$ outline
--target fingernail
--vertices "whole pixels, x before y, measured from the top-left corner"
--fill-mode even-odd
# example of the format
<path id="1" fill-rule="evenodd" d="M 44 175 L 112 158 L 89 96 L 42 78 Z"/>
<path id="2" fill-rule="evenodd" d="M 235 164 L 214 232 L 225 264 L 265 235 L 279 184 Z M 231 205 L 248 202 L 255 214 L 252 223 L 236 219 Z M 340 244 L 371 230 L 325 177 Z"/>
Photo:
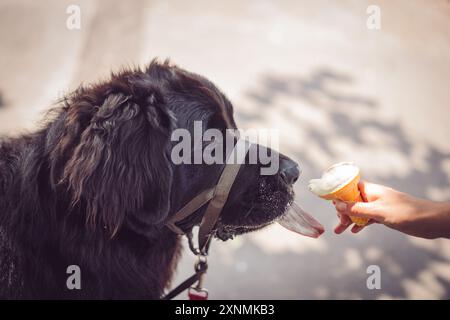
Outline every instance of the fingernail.
<path id="1" fill-rule="evenodd" d="M 347 207 L 346 203 L 339 201 L 337 203 L 336 201 L 336 206 L 337 210 L 341 211 L 345 211 L 347 208 Z"/>

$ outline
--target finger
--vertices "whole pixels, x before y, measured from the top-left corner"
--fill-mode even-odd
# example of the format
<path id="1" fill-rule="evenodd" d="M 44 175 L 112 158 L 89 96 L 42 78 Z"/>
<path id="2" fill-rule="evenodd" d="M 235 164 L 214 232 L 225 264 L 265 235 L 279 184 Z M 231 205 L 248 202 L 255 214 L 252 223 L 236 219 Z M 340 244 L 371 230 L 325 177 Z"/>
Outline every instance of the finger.
<path id="1" fill-rule="evenodd" d="M 383 215 L 377 209 L 377 202 L 355 202 L 357 203 L 349 202 L 344 202 L 337 199 L 335 202 L 335 207 L 338 212 L 345 215 L 352 215 L 375 220 L 381 223 L 384 219 Z"/>
<path id="2" fill-rule="evenodd" d="M 340 223 L 347 226 L 351 225 L 354 222 L 352 222 L 350 217 L 349 216 L 344 214 L 339 214 L 338 212 L 338 216 L 340 220 Z"/>
<path id="3" fill-rule="evenodd" d="M 354 203 L 346 203 L 347 207 L 346 210 L 338 210 L 342 213 L 347 215 L 359 217 L 363 218 L 372 219 L 381 222 L 384 218 L 382 214 L 377 209 L 377 204 L 373 202 L 358 202 Z"/>
<path id="4" fill-rule="evenodd" d="M 333 202 L 337 211 L 343 213 L 345 213 L 348 209 L 347 203 L 346 203 L 342 201 L 337 199 L 338 200 L 334 200 Z"/>
<path id="5" fill-rule="evenodd" d="M 362 198 L 364 202 L 368 202 L 367 196 L 366 193 L 366 189 L 364 181 L 360 181 L 358 184 L 358 187 Z"/>
<path id="6" fill-rule="evenodd" d="M 336 234 L 340 234 L 344 232 L 349 226 L 350 225 L 344 225 L 340 223 L 335 227 L 334 231 Z"/>
<path id="7" fill-rule="evenodd" d="M 367 224 L 363 226 L 359 226 L 355 224 L 352 228 L 351 231 L 351 232 L 356 234 L 357 233 L 358 233 L 366 227 L 376 222 L 372 220 L 370 220 Z"/>
<path id="8" fill-rule="evenodd" d="M 361 231 L 363 229 L 364 229 L 365 226 L 354 225 L 351 230 L 351 232 L 356 234 L 357 233 Z"/>
<path id="9" fill-rule="evenodd" d="M 340 234 L 346 230 L 352 223 L 352 222 L 349 217 L 350 216 L 340 214 L 338 213 L 339 220 L 340 220 L 338 225 L 336 226 L 334 230 L 336 234 Z"/>

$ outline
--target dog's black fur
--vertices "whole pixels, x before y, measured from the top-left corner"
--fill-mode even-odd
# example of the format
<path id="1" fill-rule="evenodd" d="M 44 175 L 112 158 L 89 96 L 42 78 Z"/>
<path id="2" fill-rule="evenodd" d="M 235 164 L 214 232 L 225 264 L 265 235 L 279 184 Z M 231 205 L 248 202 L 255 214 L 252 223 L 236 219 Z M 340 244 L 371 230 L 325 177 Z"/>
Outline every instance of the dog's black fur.
<path id="1" fill-rule="evenodd" d="M 80 88 L 61 101 L 49 114 L 42 128 L 38 132 L 0 140 L 0 298 L 90 298 L 103 299 L 126 298 L 160 298 L 169 283 L 180 252 L 179 238 L 164 225 L 168 217 L 202 190 L 215 185 L 223 167 L 219 165 L 173 165 L 170 159 L 171 141 L 170 136 L 173 128 L 186 128 L 192 131 L 193 120 L 203 120 L 205 128 L 216 128 L 222 130 L 235 127 L 232 106 L 225 96 L 211 83 L 202 77 L 188 72 L 170 64 L 153 61 L 145 71 L 135 69 L 113 74 L 108 82 Z M 223 213 L 221 225 L 237 234 L 253 230 L 268 224 L 281 215 L 292 198 L 291 188 L 276 177 L 259 177 L 258 166 L 245 166 L 241 171 Z M 79 265 L 81 272 L 81 290 L 69 290 L 66 285 L 68 265 Z M 198 211 L 197 218 L 201 218 L 202 210 Z"/>

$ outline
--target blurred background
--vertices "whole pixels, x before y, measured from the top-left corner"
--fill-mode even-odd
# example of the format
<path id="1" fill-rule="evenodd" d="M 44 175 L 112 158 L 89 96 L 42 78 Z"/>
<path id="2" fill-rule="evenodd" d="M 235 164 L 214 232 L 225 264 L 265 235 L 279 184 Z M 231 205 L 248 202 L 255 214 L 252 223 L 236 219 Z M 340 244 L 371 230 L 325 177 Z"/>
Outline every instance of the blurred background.
<path id="1" fill-rule="evenodd" d="M 417 196 L 450 201 L 450 0 L 336 1 L 264 1 L 166 1 L 146 0 L 128 1 L 110 0 L 62 1 L 0 0 L 0 134 L 14 135 L 33 129 L 45 110 L 56 100 L 80 84 L 107 78 L 111 70 L 119 70 L 122 66 L 143 65 L 155 57 L 168 58 L 181 67 L 204 75 L 217 84 L 234 103 L 238 126 L 242 128 L 274 128 L 280 131 L 280 150 L 300 163 L 304 173 L 296 186 L 297 200 L 324 224 L 328 232 L 318 240 L 301 237 L 276 226 L 226 242 L 213 242 L 206 285 L 214 299 L 439 299 L 450 299 L 450 240 L 420 240 L 374 225 L 357 235 L 347 233 L 337 237 L 332 230 L 337 221 L 332 205 L 307 192 L 307 182 L 336 161 L 353 160 L 361 167 L 364 179 L 389 185 Z M 369 290 L 366 285 L 368 265 L 378 265 L 381 270 L 381 290 Z M 181 282 L 193 272 L 193 258 L 187 250 L 180 264 L 174 284 Z M 69 30 L 66 25 L 68 5 L 78 5 L 81 11 L 81 29 Z M 372 4 L 380 6 L 381 30 L 367 28 L 367 7 Z"/>

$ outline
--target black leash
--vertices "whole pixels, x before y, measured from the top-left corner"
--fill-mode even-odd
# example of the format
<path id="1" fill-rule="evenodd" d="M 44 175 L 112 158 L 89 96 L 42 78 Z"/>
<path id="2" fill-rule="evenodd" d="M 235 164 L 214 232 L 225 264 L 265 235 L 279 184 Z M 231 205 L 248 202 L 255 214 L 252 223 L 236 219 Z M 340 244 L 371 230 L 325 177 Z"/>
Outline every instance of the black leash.
<path id="1" fill-rule="evenodd" d="M 208 268 L 207 262 L 206 261 L 201 261 L 195 266 L 196 270 L 194 274 L 179 285 L 162 298 L 162 300 L 170 300 L 174 298 L 184 291 L 188 289 L 196 291 L 198 293 L 206 293 L 205 300 L 207 297 L 207 291 L 202 288 L 202 279 Z M 197 286 L 193 287 L 193 286 L 197 282 Z M 191 291 L 189 291 L 189 295 L 192 295 Z"/>
<path id="2" fill-rule="evenodd" d="M 211 242 L 209 240 L 203 250 L 195 248 L 192 229 L 185 233 L 186 237 L 187 235 L 190 250 L 198 257 L 198 259 L 194 267 L 195 273 L 190 277 L 173 289 L 160 299 L 165 300 L 170 300 L 174 298 L 187 289 L 190 300 L 206 300 L 208 296 L 208 291 L 203 288 L 203 280 L 205 275 L 208 268 L 207 257 L 210 245 Z M 194 286 L 195 282 L 197 284 Z"/>

